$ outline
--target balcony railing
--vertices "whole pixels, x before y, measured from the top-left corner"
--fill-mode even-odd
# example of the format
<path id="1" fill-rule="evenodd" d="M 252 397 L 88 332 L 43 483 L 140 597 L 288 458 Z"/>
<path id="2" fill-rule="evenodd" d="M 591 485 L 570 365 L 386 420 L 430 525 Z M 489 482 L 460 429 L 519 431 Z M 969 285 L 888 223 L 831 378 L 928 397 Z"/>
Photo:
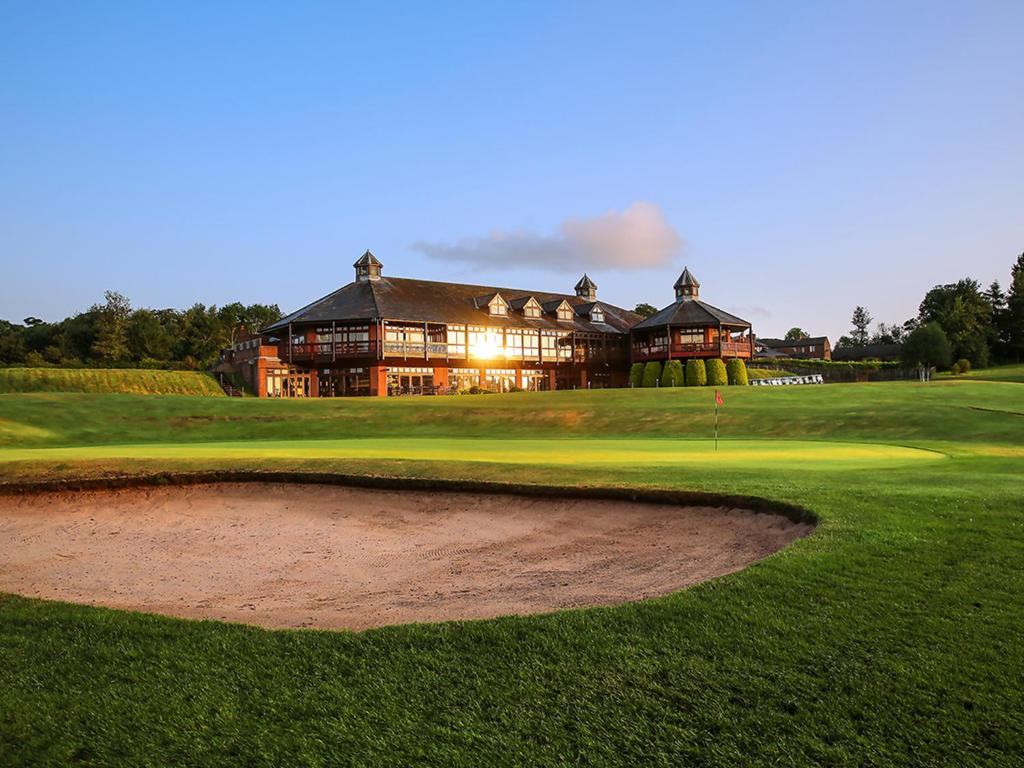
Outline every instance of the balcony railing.
<path id="1" fill-rule="evenodd" d="M 722 341 L 709 343 L 675 343 L 671 345 L 671 353 L 669 353 L 669 345 L 663 344 L 640 345 L 633 348 L 633 359 L 638 361 L 681 357 L 730 356 L 752 356 L 752 344 L 748 341 Z"/>
<path id="2" fill-rule="evenodd" d="M 588 362 L 586 351 L 578 347 L 574 350 L 567 346 L 552 348 L 547 347 L 499 348 L 485 354 L 471 347 L 467 356 L 465 343 L 451 344 L 443 342 L 402 341 L 386 340 L 383 344 L 383 357 L 421 360 L 432 359 L 448 359 L 486 361 L 557 362 Z M 377 356 L 377 342 L 361 341 L 360 342 L 292 343 L 282 342 L 278 347 L 278 355 L 284 360 L 324 361 L 341 358 Z M 603 353 L 599 348 L 589 362 L 625 363 L 625 351 L 620 347 L 610 347 Z"/>
<path id="3" fill-rule="evenodd" d="M 294 343 L 289 346 L 286 342 L 279 345 L 278 354 L 282 359 L 331 359 L 335 357 L 364 357 L 370 354 L 371 346 L 370 341 L 357 341 L 359 342 L 311 343 Z"/>

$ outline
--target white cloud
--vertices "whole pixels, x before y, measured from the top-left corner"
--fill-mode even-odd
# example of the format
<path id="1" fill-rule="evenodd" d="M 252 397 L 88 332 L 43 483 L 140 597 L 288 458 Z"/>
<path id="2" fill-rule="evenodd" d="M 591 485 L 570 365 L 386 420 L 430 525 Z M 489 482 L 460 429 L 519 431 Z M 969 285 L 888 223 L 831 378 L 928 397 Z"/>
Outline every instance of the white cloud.
<path id="1" fill-rule="evenodd" d="M 684 242 L 657 205 L 641 201 L 634 203 L 621 212 L 613 211 L 591 218 L 569 218 L 562 222 L 554 235 L 544 235 L 523 231 L 514 232 L 492 231 L 487 237 L 465 238 L 453 244 L 415 242 L 412 247 L 433 259 L 471 263 L 486 266 L 543 268 L 555 271 L 572 271 L 602 268 L 621 269 L 658 267 L 671 263 L 683 248 Z"/>

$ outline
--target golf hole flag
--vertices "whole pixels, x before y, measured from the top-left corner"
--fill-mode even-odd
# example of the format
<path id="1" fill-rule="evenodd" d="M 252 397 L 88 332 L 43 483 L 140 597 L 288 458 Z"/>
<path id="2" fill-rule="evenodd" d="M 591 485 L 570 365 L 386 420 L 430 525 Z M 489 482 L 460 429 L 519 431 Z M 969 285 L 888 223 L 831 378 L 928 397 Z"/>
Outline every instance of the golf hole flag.
<path id="1" fill-rule="evenodd" d="M 719 389 L 715 389 L 715 450 L 717 453 L 718 447 L 719 417 L 719 407 L 723 405 L 724 402 Z"/>

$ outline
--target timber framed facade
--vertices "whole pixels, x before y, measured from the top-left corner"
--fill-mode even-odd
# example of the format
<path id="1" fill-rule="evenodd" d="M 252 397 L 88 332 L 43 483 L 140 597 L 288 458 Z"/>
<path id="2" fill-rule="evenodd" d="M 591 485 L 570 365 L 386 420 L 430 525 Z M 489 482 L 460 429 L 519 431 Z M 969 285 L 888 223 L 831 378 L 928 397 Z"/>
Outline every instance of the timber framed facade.
<path id="1" fill-rule="evenodd" d="M 222 369 L 238 373 L 252 391 L 263 397 L 316 397 L 444 394 L 483 390 L 497 392 L 626 387 L 630 363 L 656 354 L 641 316 L 597 299 L 597 285 L 585 274 L 570 295 L 383 276 L 383 264 L 368 250 L 355 264 L 356 280 L 242 340 L 222 355 Z M 715 349 L 702 347 L 703 356 L 751 356 L 718 334 Z"/>

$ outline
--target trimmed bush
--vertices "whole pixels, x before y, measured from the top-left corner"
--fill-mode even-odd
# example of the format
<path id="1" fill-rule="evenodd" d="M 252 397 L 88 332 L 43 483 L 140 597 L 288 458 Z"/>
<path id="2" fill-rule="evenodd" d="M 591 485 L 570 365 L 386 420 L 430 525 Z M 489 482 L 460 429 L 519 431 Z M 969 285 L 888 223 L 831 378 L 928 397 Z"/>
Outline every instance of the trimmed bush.
<path id="1" fill-rule="evenodd" d="M 743 360 L 738 358 L 733 358 L 728 361 L 727 366 L 727 376 L 729 385 L 749 385 L 748 376 L 746 366 Z"/>
<path id="2" fill-rule="evenodd" d="M 705 386 L 707 383 L 707 373 L 704 360 L 700 359 L 691 359 L 687 361 L 685 369 L 685 386 Z"/>
<path id="3" fill-rule="evenodd" d="M 955 376 L 960 374 L 961 372 L 960 366 L 959 362 L 955 362 L 950 368 L 950 373 Z"/>
<path id="4" fill-rule="evenodd" d="M 728 385 L 728 379 L 726 367 L 724 360 L 718 358 L 707 360 L 706 367 L 707 371 L 708 385 L 718 387 Z"/>
<path id="5" fill-rule="evenodd" d="M 645 364 L 643 373 L 642 386 L 646 388 L 655 388 L 658 384 L 662 368 L 662 364 L 656 361 L 652 361 Z"/>
<path id="6" fill-rule="evenodd" d="M 684 386 L 684 373 L 682 365 L 679 360 L 671 360 L 666 363 L 663 370 L 660 383 L 660 387 L 679 387 Z"/>
<path id="7" fill-rule="evenodd" d="M 644 363 L 634 363 L 631 367 L 629 378 L 629 382 L 632 387 L 640 387 L 643 385 Z"/>
<path id="8" fill-rule="evenodd" d="M 970 372 L 972 368 L 971 362 L 967 359 L 959 359 L 955 365 L 959 369 L 959 373 L 965 374 Z"/>

